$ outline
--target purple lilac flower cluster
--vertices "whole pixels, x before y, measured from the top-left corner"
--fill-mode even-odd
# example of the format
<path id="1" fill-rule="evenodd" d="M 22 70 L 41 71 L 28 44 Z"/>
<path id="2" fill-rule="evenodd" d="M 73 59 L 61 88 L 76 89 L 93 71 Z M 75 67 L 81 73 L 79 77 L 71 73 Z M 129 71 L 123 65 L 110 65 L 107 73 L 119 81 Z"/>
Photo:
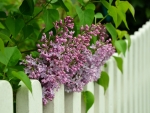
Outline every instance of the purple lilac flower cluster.
<path id="1" fill-rule="evenodd" d="M 65 87 L 65 91 L 70 92 L 78 92 L 82 91 L 84 86 L 88 83 L 94 81 L 95 81 L 100 77 L 101 69 L 100 67 L 110 58 L 115 51 L 115 50 L 111 43 L 110 44 L 110 39 L 106 40 L 108 36 L 106 33 L 106 30 L 104 26 L 100 24 L 94 25 L 93 23 L 91 26 L 85 25 L 86 26 L 81 26 L 80 33 L 75 37 L 74 35 L 75 31 L 73 30 L 74 26 L 73 20 L 72 18 L 68 16 L 63 20 L 54 23 L 54 26 L 56 30 L 56 35 L 54 35 L 52 31 L 48 33 L 50 34 L 48 38 L 44 33 L 40 41 L 40 44 L 37 44 L 38 50 L 40 54 L 38 58 L 34 58 L 30 55 L 27 55 L 25 60 L 21 63 L 26 66 L 25 69 L 26 74 L 28 74 L 30 78 L 34 79 L 38 79 L 41 83 L 43 91 L 43 104 L 47 104 L 48 100 L 52 100 L 54 97 L 55 91 L 57 91 L 62 83 Z M 97 37 L 97 41 L 91 45 L 91 41 L 92 37 Z"/>

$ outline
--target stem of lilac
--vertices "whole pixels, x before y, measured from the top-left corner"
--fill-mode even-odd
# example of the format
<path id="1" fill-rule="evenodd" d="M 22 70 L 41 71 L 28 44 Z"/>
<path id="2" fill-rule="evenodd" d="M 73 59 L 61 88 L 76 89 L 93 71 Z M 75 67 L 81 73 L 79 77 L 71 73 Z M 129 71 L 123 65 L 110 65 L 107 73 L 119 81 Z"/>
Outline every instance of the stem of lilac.
<path id="1" fill-rule="evenodd" d="M 108 14 L 103 18 L 97 23 L 101 23 L 108 15 Z"/>
<path id="2" fill-rule="evenodd" d="M 25 53 L 35 51 L 38 49 L 33 49 L 31 50 L 21 51 L 21 53 Z"/>

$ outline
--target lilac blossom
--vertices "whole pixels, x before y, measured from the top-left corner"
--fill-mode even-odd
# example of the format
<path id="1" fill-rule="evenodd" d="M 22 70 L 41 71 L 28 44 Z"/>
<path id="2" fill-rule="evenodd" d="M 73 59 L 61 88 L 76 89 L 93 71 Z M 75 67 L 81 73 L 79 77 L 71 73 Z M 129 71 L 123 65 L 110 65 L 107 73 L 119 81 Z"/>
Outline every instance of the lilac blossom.
<path id="1" fill-rule="evenodd" d="M 25 70 L 26 73 L 30 78 L 39 80 L 42 86 L 43 94 L 43 104 L 47 104 L 48 100 L 52 100 L 54 97 L 55 93 L 59 88 L 62 83 L 65 87 L 65 91 L 70 92 L 78 92 L 82 91 L 84 86 L 88 83 L 93 81 L 97 81 L 98 78 L 100 78 L 101 68 L 104 64 L 112 55 L 115 51 L 114 47 L 112 46 L 111 41 L 108 37 L 107 32 L 106 34 L 106 29 L 103 25 L 99 24 L 96 25 L 92 24 L 91 26 L 85 25 L 86 26 L 81 26 L 80 33 L 76 36 L 74 36 L 75 31 L 73 30 L 74 26 L 73 19 L 68 16 L 64 19 L 54 23 L 54 26 L 56 30 L 56 34 L 54 35 L 52 31 L 49 32 L 49 36 L 47 37 L 46 38 L 46 34 L 43 34 L 39 44 L 37 44 L 38 52 L 40 53 L 39 57 L 35 58 L 34 59 L 31 55 L 27 55 L 25 59 L 22 63 L 26 66 L 24 70 Z M 91 41 L 93 37 L 97 37 L 97 41 L 96 42 L 91 44 Z"/>

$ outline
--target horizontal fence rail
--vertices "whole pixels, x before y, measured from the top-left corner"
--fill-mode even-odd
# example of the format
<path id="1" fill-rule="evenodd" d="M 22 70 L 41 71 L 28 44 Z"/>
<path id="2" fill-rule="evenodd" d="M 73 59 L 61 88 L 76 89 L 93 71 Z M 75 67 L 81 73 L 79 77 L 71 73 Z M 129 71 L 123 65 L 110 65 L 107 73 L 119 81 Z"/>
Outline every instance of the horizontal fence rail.
<path id="1" fill-rule="evenodd" d="M 117 65 L 113 57 L 108 61 L 108 66 L 105 70 L 109 75 L 109 87 L 104 95 L 104 88 L 95 83 L 89 83 L 85 88 L 85 90 L 89 90 L 94 94 L 95 100 L 94 104 L 87 113 L 150 113 L 150 21 L 144 25 L 136 32 L 131 37 L 131 47 L 126 53 L 125 57 L 122 56 L 123 60 L 123 74 L 117 69 Z M 28 90 L 22 82 L 20 83 L 21 87 L 18 91 L 16 97 L 16 113 L 85 113 L 85 107 L 81 93 L 68 93 L 64 92 L 64 86 L 62 85 L 56 94 L 54 100 L 49 102 L 46 106 L 42 106 L 42 91 L 40 83 L 36 80 L 31 80 L 33 92 L 32 93 Z M 0 80 L 0 113 L 13 113 L 13 95 L 11 86 L 8 81 Z M 113 55 L 116 56 L 116 54 Z"/>

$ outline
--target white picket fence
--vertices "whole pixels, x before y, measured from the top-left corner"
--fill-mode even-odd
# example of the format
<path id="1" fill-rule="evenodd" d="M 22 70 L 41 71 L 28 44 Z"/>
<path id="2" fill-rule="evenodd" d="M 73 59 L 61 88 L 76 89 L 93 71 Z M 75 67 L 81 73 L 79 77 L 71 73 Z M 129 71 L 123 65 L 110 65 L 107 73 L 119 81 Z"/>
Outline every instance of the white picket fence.
<path id="1" fill-rule="evenodd" d="M 150 113 L 150 20 L 141 28 L 131 36 L 131 41 L 132 41 L 130 50 L 126 53 L 126 57 L 122 59 L 124 60 L 123 70 L 123 76 L 121 73 L 116 67 L 116 63 L 112 57 L 108 62 L 109 64 L 106 70 L 108 72 L 110 79 L 109 87 L 104 96 L 104 91 L 102 87 L 98 85 L 93 83 L 89 83 L 86 88 L 86 90 L 90 90 L 95 96 L 95 102 L 91 109 L 87 113 Z M 16 109 L 18 113 L 85 113 L 85 106 L 81 97 L 81 93 L 65 93 L 62 85 L 60 89 L 56 94 L 54 100 L 47 105 L 42 107 L 42 96 L 40 83 L 36 80 L 32 80 L 32 87 L 33 91 L 32 95 L 22 83 L 22 85 L 17 94 Z M 0 80 L 0 113 L 13 113 L 13 100 L 12 89 L 9 83 L 6 81 Z"/>

